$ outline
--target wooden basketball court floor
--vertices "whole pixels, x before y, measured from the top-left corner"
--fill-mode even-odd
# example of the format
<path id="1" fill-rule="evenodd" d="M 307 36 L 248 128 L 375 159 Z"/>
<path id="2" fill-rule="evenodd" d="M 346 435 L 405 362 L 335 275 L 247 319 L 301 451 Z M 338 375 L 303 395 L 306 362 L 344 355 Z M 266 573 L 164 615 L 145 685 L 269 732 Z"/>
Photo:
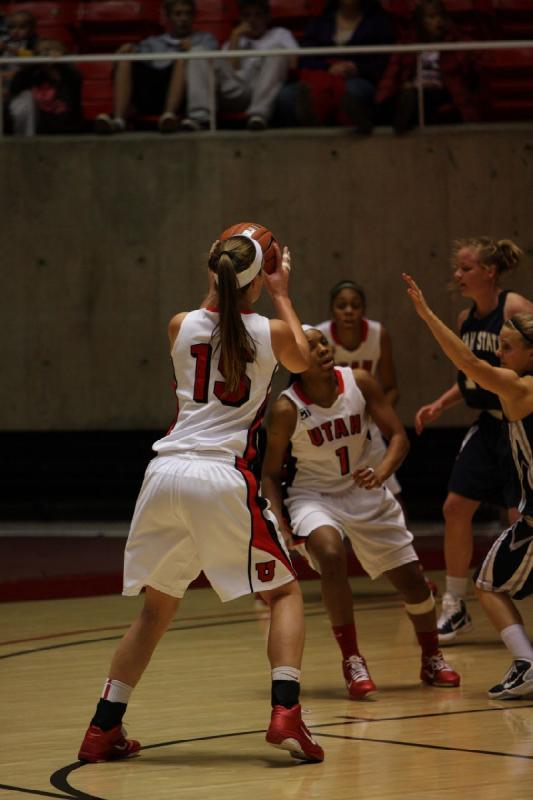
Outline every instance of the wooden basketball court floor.
<path id="1" fill-rule="evenodd" d="M 144 745 L 139 756 L 122 762 L 90 765 L 76 761 L 78 746 L 99 695 L 114 645 L 138 610 L 140 599 L 105 596 L 2 604 L 0 640 L 2 732 L 0 750 L 0 800 L 31 797 L 89 800 L 300 800 L 356 798 L 360 800 L 467 798 L 530 800 L 533 796 L 533 701 L 491 702 L 485 691 L 500 679 L 511 661 L 473 598 L 470 605 L 476 626 L 459 644 L 444 650 L 450 663 L 463 674 L 463 686 L 453 690 L 422 686 L 418 680 L 419 652 L 400 601 L 385 582 L 352 577 L 360 643 L 380 692 L 373 701 L 354 702 L 347 699 L 340 670 L 340 658 L 323 609 L 316 580 L 302 583 L 306 601 L 307 638 L 302 679 L 305 721 L 327 753 L 324 764 L 301 764 L 263 741 L 269 717 L 269 672 L 264 649 L 269 617 L 248 597 L 223 606 L 209 588 L 190 591 L 130 702 L 125 723 L 129 732 Z M 526 622 L 533 614 L 533 598 L 521 603 Z M 441 573 L 432 574 L 442 584 Z"/>

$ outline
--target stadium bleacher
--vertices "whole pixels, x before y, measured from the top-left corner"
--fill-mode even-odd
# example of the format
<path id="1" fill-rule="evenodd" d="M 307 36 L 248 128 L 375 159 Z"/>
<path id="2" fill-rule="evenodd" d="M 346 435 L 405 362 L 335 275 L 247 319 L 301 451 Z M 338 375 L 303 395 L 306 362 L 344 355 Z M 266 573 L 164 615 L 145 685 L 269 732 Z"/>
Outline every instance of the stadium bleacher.
<path id="1" fill-rule="evenodd" d="M 162 4 L 159 0 L 25 0 L 1 4 L 5 13 L 21 10 L 29 11 L 36 17 L 39 35 L 44 38 L 54 38 L 64 42 L 72 53 L 113 53 L 122 44 L 142 39 L 163 30 Z M 479 55 L 484 113 L 486 121 L 531 119 L 533 107 L 533 48 L 516 50 L 487 52 Z M 453 19 L 468 40 L 533 40 L 533 0 L 446 0 L 445 4 Z M 109 64 L 79 64 L 84 77 L 83 94 L 83 109 L 88 120 L 92 120 L 97 114 L 110 111 L 112 104 L 112 70 Z M 228 36 L 238 17 L 238 0 L 197 0 L 196 26 L 203 30 L 210 30 L 222 43 Z M 321 13 L 326 0 L 270 0 L 273 21 L 290 29 L 298 40 L 301 36 L 308 19 Z M 382 0 L 382 6 L 394 19 L 399 42 L 408 23 L 416 0 Z"/>

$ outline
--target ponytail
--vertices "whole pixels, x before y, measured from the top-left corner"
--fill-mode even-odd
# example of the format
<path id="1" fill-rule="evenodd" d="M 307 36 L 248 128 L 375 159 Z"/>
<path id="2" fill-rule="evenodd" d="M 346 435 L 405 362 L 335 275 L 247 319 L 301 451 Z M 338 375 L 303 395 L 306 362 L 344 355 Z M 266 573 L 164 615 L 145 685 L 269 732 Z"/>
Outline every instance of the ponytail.
<path id="1" fill-rule="evenodd" d="M 509 239 L 494 240 L 488 237 L 479 237 L 460 240 L 454 243 L 454 256 L 460 249 L 467 248 L 473 250 L 480 265 L 486 268 L 493 266 L 496 267 L 498 276 L 517 267 L 523 254 L 522 250 L 516 243 Z"/>
<path id="2" fill-rule="evenodd" d="M 217 286 L 219 301 L 219 321 L 213 332 L 212 337 L 216 349 L 220 349 L 220 365 L 226 381 L 226 394 L 231 394 L 237 391 L 240 383 L 245 374 L 247 363 L 254 361 L 256 356 L 256 344 L 243 323 L 240 311 L 240 302 L 250 285 L 239 288 L 237 274 L 245 270 L 255 258 L 255 246 L 243 236 L 235 236 L 216 244 L 209 258 L 209 267 L 217 277 Z"/>

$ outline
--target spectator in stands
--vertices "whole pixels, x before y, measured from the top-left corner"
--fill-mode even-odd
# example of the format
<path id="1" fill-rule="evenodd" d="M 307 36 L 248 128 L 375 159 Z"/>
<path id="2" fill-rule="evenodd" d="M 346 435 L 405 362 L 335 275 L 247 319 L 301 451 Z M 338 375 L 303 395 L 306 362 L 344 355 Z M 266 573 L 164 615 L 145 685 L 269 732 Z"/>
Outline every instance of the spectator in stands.
<path id="1" fill-rule="evenodd" d="M 372 112 L 375 90 L 387 64 L 388 55 L 375 53 L 366 55 L 340 55 L 336 57 L 309 56 L 301 59 L 300 81 L 287 86 L 280 98 L 279 108 L 280 118 L 284 124 L 337 124 L 345 120 L 354 123 L 360 133 L 370 133 L 373 127 Z M 393 26 L 389 15 L 384 12 L 377 0 L 331 0 L 322 15 L 311 20 L 300 43 L 302 47 L 358 46 L 388 44 L 394 42 Z"/>
<path id="2" fill-rule="evenodd" d="M 22 57 L 31 55 L 37 42 L 35 17 L 30 12 L 22 11 L 13 13 L 2 19 L 2 23 L 0 31 L 0 55 L 4 57 Z M 14 65 L 8 65 L 0 68 L 4 91 L 9 88 L 9 84 L 18 67 Z"/>
<path id="3" fill-rule="evenodd" d="M 3 53 L 4 45 L 7 40 L 8 36 L 6 20 L 1 8 L 0 11 L 0 53 Z"/>
<path id="4" fill-rule="evenodd" d="M 476 92 L 478 80 L 473 55 L 467 51 L 438 52 L 429 50 L 422 53 L 422 79 L 424 102 L 424 118 L 427 123 L 473 121 L 479 120 L 479 99 Z M 392 119 L 396 134 L 402 134 L 416 125 L 418 115 L 416 77 L 416 53 L 394 53 L 391 58 L 377 91 L 376 100 L 380 105 L 380 112 L 384 118 Z M 465 36 L 456 29 L 443 3 L 438 0 L 424 0 L 416 6 L 413 17 L 414 29 L 412 36 L 407 35 L 406 40 L 433 43 L 464 41 Z"/>
<path id="5" fill-rule="evenodd" d="M 120 62 L 117 66 L 114 82 L 114 115 L 100 114 L 95 121 L 95 129 L 100 133 L 122 132 L 126 126 L 126 119 L 131 103 L 140 115 L 159 115 L 158 128 L 163 133 L 174 132 L 180 127 L 178 113 L 183 109 L 187 115 L 183 130 L 199 130 L 208 126 L 208 63 L 202 60 L 158 60 L 149 62 Z M 150 37 L 137 44 L 127 44 L 120 47 L 118 53 L 172 53 L 196 50 L 216 50 L 220 45 L 211 33 L 194 30 L 195 0 L 164 0 L 164 7 L 169 29 L 164 34 Z"/>
<path id="6" fill-rule="evenodd" d="M 268 127 L 278 95 L 286 82 L 290 69 L 296 62 L 296 57 L 278 57 L 262 58 L 250 56 L 238 59 L 222 60 L 217 64 L 218 105 L 220 110 L 245 112 L 247 116 L 247 128 L 252 131 L 263 130 Z M 245 50 L 297 48 L 298 44 L 290 31 L 282 27 L 270 27 L 270 9 L 268 0 L 239 0 L 240 18 L 239 22 L 224 45 L 224 49 L 241 49 Z"/>
<path id="7" fill-rule="evenodd" d="M 9 110 L 13 133 L 29 137 L 35 134 L 62 134 L 82 131 L 83 117 L 81 106 L 81 74 L 70 64 L 51 63 L 23 66 L 18 70 L 11 81 Z M 61 42 L 48 39 L 40 39 L 35 46 L 35 55 L 56 58 L 66 54 L 68 48 Z"/>

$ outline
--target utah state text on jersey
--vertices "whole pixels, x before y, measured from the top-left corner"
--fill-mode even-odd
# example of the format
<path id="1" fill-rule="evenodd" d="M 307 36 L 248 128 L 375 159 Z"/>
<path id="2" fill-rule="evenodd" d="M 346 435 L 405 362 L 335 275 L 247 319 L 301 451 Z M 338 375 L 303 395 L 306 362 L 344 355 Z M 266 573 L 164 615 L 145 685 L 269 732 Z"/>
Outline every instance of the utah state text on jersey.
<path id="1" fill-rule="evenodd" d="M 499 337 L 497 334 L 486 331 L 468 331 L 462 334 L 462 339 L 470 350 L 474 352 L 482 351 L 496 353 L 499 345 Z"/>

